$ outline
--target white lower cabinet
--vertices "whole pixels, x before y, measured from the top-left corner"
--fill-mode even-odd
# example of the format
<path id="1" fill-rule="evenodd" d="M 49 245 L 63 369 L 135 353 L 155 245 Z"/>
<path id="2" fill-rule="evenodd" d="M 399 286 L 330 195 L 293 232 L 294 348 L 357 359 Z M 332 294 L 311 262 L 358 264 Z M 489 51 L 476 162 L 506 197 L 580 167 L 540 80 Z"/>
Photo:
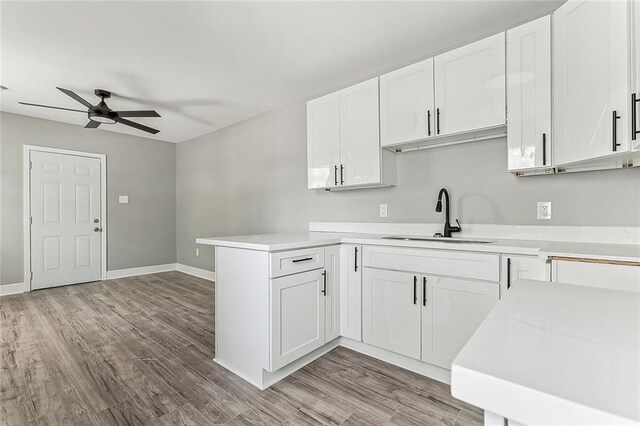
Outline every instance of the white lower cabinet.
<path id="1" fill-rule="evenodd" d="M 324 268 L 309 271 L 271 279 L 270 284 L 271 299 L 270 322 L 270 371 L 275 371 L 320 347 L 327 342 L 340 336 L 340 245 L 335 245 L 312 250 L 322 251 L 324 258 Z"/>
<path id="2" fill-rule="evenodd" d="M 340 283 L 340 335 L 358 341 L 362 340 L 362 245 L 345 244 L 340 247 L 341 254 Z"/>
<path id="3" fill-rule="evenodd" d="M 417 276 L 413 273 L 366 268 L 363 272 L 362 305 L 362 326 L 363 342 L 413 358 L 420 359 L 420 310 L 417 280 Z"/>
<path id="4" fill-rule="evenodd" d="M 505 272 L 501 285 L 501 295 L 515 284 L 518 279 L 525 279 L 545 281 L 550 282 L 550 270 L 549 265 L 546 260 L 533 256 L 503 255 L 503 260 L 502 267 Z"/>
<path id="5" fill-rule="evenodd" d="M 617 264 L 606 260 L 582 259 L 575 259 L 566 258 L 552 260 L 552 281 L 560 283 L 581 285 L 585 286 L 640 293 L 640 265 L 636 262 L 618 262 Z"/>
<path id="6" fill-rule="evenodd" d="M 315 270 L 307 272 L 274 279 L 271 283 L 271 360 L 270 371 L 274 371 L 310 352 L 324 344 L 325 319 L 325 302 L 322 292 L 324 288 L 324 270 Z"/>
<path id="7" fill-rule="evenodd" d="M 487 315 L 499 298 L 499 287 L 498 283 L 491 283 L 451 278 L 427 276 L 422 278 L 423 289 L 426 293 L 422 300 L 422 360 L 450 370 L 452 361 Z"/>

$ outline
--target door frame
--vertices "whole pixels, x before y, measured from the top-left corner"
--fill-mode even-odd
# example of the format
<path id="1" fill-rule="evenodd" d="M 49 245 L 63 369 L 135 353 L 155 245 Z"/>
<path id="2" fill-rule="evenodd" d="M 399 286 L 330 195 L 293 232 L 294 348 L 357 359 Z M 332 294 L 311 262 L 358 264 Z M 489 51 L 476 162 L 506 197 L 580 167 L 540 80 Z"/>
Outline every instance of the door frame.
<path id="1" fill-rule="evenodd" d="M 101 205 L 102 231 L 100 236 L 101 242 L 101 280 L 106 280 L 107 270 L 107 219 L 106 166 L 106 154 L 101 154 L 31 145 L 25 144 L 23 147 L 23 226 L 24 248 L 23 252 L 24 260 L 24 292 L 31 292 L 31 229 L 30 225 L 31 209 L 31 195 L 30 154 L 34 151 L 77 156 L 99 159 L 101 165 L 100 186 L 101 194 L 100 201 Z"/>

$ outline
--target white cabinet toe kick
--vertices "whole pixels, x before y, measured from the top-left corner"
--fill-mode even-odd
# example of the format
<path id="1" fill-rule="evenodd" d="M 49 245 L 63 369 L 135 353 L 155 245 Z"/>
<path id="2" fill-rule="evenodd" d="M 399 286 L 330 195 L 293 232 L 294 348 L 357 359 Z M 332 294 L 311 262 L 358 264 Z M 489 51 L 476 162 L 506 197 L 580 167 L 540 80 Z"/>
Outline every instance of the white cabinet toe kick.
<path id="1" fill-rule="evenodd" d="M 548 262 L 542 257 L 462 250 L 448 250 L 377 245 L 333 244 L 323 246 L 275 252 L 220 246 L 216 246 L 215 333 L 215 362 L 263 390 L 339 345 L 343 346 L 446 383 L 450 383 L 450 368 L 453 360 L 497 302 L 520 279 L 538 279 L 542 286 L 559 278 L 568 282 L 574 270 L 556 261 Z M 636 279 L 640 267 L 622 271 Z"/>

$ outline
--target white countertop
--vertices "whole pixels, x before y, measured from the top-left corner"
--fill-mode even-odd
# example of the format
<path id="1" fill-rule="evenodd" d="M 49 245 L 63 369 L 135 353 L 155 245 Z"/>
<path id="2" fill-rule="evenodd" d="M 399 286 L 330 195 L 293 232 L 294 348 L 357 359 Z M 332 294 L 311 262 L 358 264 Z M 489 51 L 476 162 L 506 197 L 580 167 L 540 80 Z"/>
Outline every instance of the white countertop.
<path id="1" fill-rule="evenodd" d="M 640 424 L 640 294 L 564 284 L 550 284 L 539 281 L 518 280 L 497 304 L 459 354 L 452 364 L 452 395 L 457 398 L 504 417 L 527 424 Z"/>
<path id="2" fill-rule="evenodd" d="M 412 241 L 383 239 L 385 235 L 373 234 L 318 232 L 303 232 L 301 233 L 291 233 L 214 237 L 197 238 L 195 243 L 208 245 L 229 247 L 272 252 L 343 243 L 395 246 L 422 248 L 517 254 L 545 257 L 552 256 L 578 257 L 622 261 L 640 261 L 640 245 L 626 244 L 600 244 L 594 243 L 501 239 L 494 239 L 492 243 L 452 243 L 433 241 Z"/>

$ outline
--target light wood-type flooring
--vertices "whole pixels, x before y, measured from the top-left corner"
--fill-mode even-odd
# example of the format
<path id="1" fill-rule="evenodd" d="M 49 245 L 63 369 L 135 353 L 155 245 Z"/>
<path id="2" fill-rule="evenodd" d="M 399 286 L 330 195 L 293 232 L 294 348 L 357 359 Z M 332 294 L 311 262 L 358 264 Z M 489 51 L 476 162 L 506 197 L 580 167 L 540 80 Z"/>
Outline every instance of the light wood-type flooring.
<path id="1" fill-rule="evenodd" d="M 219 424 L 238 425 L 271 424 L 304 425 L 318 424 L 349 425 L 445 425 L 482 423 L 482 411 L 451 398 L 449 386 L 343 348 L 335 349 L 267 390 L 261 391 L 212 362 L 214 346 L 214 283 L 177 272 L 169 272 L 42 290 L 0 298 L 0 424 L 79 425 L 115 425 L 138 424 L 161 425 L 200 425 Z"/>

